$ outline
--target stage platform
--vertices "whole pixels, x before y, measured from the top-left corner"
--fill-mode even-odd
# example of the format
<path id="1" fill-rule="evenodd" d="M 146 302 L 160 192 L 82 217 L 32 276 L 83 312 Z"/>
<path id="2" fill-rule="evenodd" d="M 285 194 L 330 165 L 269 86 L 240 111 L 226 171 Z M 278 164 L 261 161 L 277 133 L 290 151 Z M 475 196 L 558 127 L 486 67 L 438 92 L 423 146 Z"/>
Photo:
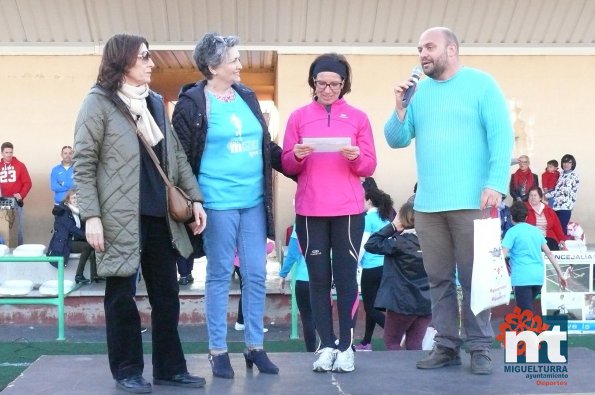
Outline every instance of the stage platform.
<path id="1" fill-rule="evenodd" d="M 565 385 L 537 385 L 537 379 L 527 379 L 524 373 L 504 372 L 504 350 L 493 350 L 494 374 L 486 376 L 474 375 L 470 373 L 468 354 L 462 353 L 463 365 L 433 370 L 420 370 L 415 368 L 415 362 L 426 355 L 426 351 L 376 352 L 356 352 L 356 371 L 348 374 L 318 373 L 310 371 L 314 356 L 309 353 L 271 353 L 271 358 L 280 368 L 280 375 L 268 375 L 247 371 L 241 354 L 230 354 L 236 375 L 233 380 L 213 378 L 206 355 L 202 354 L 186 355 L 190 372 L 205 376 L 208 384 L 202 389 L 184 389 L 173 387 L 153 386 L 153 394 L 210 394 L 215 395 L 260 394 L 306 395 L 311 394 L 372 395 L 415 394 L 474 394 L 595 394 L 595 388 L 592 369 L 595 352 L 584 348 L 570 348 L 567 367 L 568 378 L 556 379 L 541 379 L 542 382 L 565 382 Z M 72 355 L 68 356 L 44 356 L 37 360 L 3 391 L 2 395 L 48 394 L 55 395 L 121 395 L 126 393 L 116 389 L 108 368 L 107 356 Z M 151 379 L 151 355 L 145 355 L 145 379 Z"/>

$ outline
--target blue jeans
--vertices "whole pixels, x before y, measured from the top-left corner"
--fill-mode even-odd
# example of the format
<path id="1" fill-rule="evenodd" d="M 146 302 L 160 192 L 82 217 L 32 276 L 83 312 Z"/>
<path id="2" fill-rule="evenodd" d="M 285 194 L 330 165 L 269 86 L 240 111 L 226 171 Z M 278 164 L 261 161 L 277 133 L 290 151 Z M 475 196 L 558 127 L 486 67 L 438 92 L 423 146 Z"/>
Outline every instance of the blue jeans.
<path id="1" fill-rule="evenodd" d="M 204 247 L 207 259 L 205 297 L 207 325 L 209 338 L 209 347 L 211 351 L 227 351 L 227 320 L 229 293 L 229 286 L 234 265 L 233 263 L 236 250 L 240 261 L 240 270 L 242 277 L 242 300 L 245 329 L 244 333 L 246 346 L 250 348 L 263 348 L 263 321 L 265 301 L 266 261 L 266 222 L 264 204 L 252 208 L 227 210 L 218 210 L 206 209 L 208 224 L 204 232 Z"/>

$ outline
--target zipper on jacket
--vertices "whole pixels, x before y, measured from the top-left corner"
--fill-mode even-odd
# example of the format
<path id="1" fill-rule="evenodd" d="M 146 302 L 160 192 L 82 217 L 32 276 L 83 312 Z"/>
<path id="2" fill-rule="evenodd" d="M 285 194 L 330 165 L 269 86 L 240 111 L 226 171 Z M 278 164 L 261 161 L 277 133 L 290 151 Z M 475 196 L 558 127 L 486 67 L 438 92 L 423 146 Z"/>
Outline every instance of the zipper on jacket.
<path id="1" fill-rule="evenodd" d="M 327 127 L 330 127 L 331 115 L 331 105 L 326 105 L 325 108 L 327 112 Z"/>

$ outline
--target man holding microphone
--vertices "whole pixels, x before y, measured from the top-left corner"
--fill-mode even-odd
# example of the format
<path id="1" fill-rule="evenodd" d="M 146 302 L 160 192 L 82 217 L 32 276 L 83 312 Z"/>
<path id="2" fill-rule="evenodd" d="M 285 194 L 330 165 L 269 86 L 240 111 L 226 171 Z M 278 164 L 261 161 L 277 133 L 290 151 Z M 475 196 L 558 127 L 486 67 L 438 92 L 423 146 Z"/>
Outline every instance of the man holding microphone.
<path id="1" fill-rule="evenodd" d="M 418 52 L 424 74 L 429 77 L 415 85 L 413 77 L 396 85 L 394 89 L 396 100 L 395 110 L 385 125 L 385 137 L 392 148 L 407 147 L 415 137 L 418 186 L 415 202 L 416 229 L 423 252 L 424 266 L 429 278 L 432 304 L 433 324 L 437 331 L 434 348 L 427 357 L 417 362 L 418 369 L 430 369 L 461 364 L 460 348 L 465 340 L 471 355 L 471 371 L 475 374 L 489 374 L 493 371 L 490 352 L 493 336 L 489 309 L 476 316 L 470 310 L 470 295 L 473 260 L 474 220 L 482 218 L 485 207 L 497 206 L 507 191 L 513 142 L 513 133 L 506 101 L 499 87 L 491 76 L 479 70 L 462 66 L 459 62 L 459 43 L 455 34 L 448 28 L 434 27 L 423 32 L 419 39 Z M 455 279 L 455 268 L 463 291 L 462 321 L 464 340 L 459 333 L 460 318 Z M 409 87 L 417 90 L 409 103 L 403 101 Z M 454 160 L 464 163 L 464 166 L 452 166 Z"/>

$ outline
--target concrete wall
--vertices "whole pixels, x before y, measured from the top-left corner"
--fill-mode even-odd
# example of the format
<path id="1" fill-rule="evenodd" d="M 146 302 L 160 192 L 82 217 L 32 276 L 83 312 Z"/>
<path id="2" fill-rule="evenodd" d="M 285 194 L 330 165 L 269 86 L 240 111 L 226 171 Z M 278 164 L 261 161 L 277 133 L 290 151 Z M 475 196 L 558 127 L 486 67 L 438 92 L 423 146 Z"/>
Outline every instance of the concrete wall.
<path id="1" fill-rule="evenodd" d="M 462 56 L 461 62 L 465 65 L 480 68 L 492 74 L 500 84 L 510 104 L 511 118 L 515 128 L 516 140 L 514 155 L 526 154 L 530 156 L 532 169 L 540 178 L 548 160 L 556 158 L 559 162 L 563 154 L 572 153 L 577 160 L 577 171 L 581 178 L 577 202 L 571 219 L 581 223 L 588 238 L 595 238 L 594 206 L 589 203 L 595 192 L 592 173 L 595 163 L 592 146 L 595 140 L 592 131 L 595 121 L 592 100 L 595 83 L 590 76 L 595 66 L 595 58 L 591 56 Z M 404 202 L 412 193 L 413 186 L 416 181 L 416 169 L 413 145 L 405 149 L 393 150 L 386 144 L 383 133 L 384 124 L 394 107 L 393 85 L 408 76 L 412 67 L 418 62 L 417 56 L 398 56 L 348 55 L 353 75 L 352 92 L 345 97 L 353 105 L 362 109 L 368 114 L 373 128 L 378 160 L 378 166 L 374 176 L 379 186 L 392 196 L 397 206 Z M 307 103 L 310 99 L 309 88 L 306 83 L 308 67 L 315 56 L 297 55 L 278 55 L 277 100 L 281 121 L 278 142 L 282 144 L 286 120 L 292 110 Z M 292 224 L 294 217 L 292 202 L 296 187 L 292 181 L 279 176 L 277 194 L 277 237 L 284 235 L 286 227 Z M 453 159 L 452 167 L 474 165 Z M 516 171 L 517 167 L 513 165 L 511 172 Z"/>
<path id="2" fill-rule="evenodd" d="M 595 84 L 590 76 L 595 66 L 595 58 L 591 56 L 462 56 L 462 64 L 481 68 L 493 74 L 501 85 L 511 105 L 511 118 L 517 134 L 515 155 L 528 154 L 531 158 L 533 171 L 540 175 L 549 159 L 560 159 L 563 154 L 571 153 L 576 157 L 581 181 L 577 205 L 572 218 L 581 223 L 589 236 L 595 238 L 594 207 L 587 203 L 594 194 L 591 169 L 595 167 L 595 155 L 591 154 L 595 139 L 591 130 L 595 122 L 592 100 Z M 1 141 L 11 141 L 15 146 L 15 156 L 27 165 L 33 180 L 33 187 L 25 203 L 25 236 L 28 243 L 48 244 L 52 223 L 52 195 L 49 189 L 50 168 L 59 162 L 60 147 L 72 144 L 74 123 L 83 97 L 94 82 L 100 60 L 99 56 L 0 56 L 0 84 L 3 93 L 0 97 Z M 383 126 L 394 104 L 392 85 L 408 76 L 412 67 L 418 61 L 416 56 L 349 55 L 353 71 L 353 92 L 346 96 L 349 102 L 367 112 L 373 126 L 379 162 L 375 177 L 379 186 L 389 193 L 398 205 L 411 194 L 416 172 L 413 147 L 399 150 L 391 150 L 384 141 Z M 282 144 L 284 127 L 290 111 L 310 101 L 309 88 L 306 83 L 307 71 L 314 55 L 291 55 L 279 54 L 278 58 L 276 99 L 280 116 L 278 143 Z M 277 175 L 276 203 L 278 239 L 283 241 L 286 227 L 293 223 L 292 197 L 295 191 L 295 183 Z M 468 163 L 459 163 L 453 158 L 452 166 L 473 166 Z M 157 81 L 160 75 L 152 77 Z"/>
<path id="3" fill-rule="evenodd" d="M 60 162 L 60 153 L 62 145 L 73 145 L 74 123 L 83 98 L 96 79 L 100 56 L 0 56 L 0 86 L 2 90 L 0 97 L 0 121 L 1 135 L 0 140 L 13 142 L 14 148 L 14 155 L 26 165 L 32 179 L 33 187 L 25 200 L 24 215 L 25 243 L 33 243 L 48 244 L 53 223 L 52 209 L 53 205 L 53 196 L 49 188 L 49 177 L 51 168 Z"/>

